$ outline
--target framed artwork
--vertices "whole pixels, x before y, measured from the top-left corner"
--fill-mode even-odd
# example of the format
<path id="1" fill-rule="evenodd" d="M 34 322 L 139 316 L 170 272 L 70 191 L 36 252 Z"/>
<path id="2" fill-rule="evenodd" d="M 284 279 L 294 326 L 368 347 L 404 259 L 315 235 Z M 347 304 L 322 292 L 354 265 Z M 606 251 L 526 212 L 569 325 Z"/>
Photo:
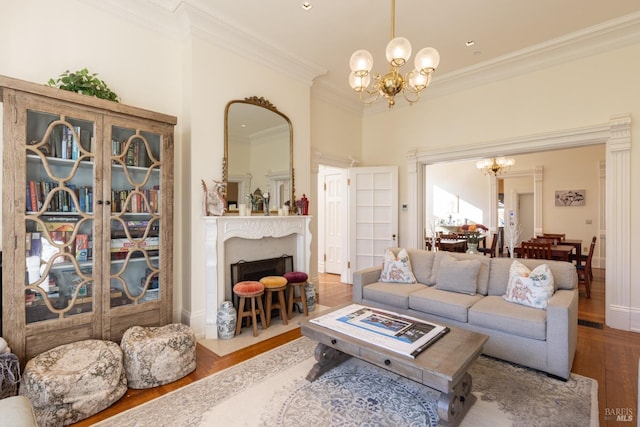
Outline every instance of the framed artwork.
<path id="1" fill-rule="evenodd" d="M 555 206 L 585 206 L 585 190 L 559 190 L 555 192 Z"/>

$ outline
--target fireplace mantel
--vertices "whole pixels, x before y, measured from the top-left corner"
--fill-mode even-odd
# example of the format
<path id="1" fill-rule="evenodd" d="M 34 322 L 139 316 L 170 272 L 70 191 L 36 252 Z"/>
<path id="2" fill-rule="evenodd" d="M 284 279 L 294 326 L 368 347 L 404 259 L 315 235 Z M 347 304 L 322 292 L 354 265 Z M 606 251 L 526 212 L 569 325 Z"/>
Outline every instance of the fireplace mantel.
<path id="1" fill-rule="evenodd" d="M 309 226 L 312 217 L 306 216 L 225 216 L 218 217 L 208 216 L 204 218 L 205 228 L 205 321 L 204 330 L 206 339 L 217 339 L 217 316 L 218 308 L 225 298 L 225 272 L 226 266 L 225 241 L 234 238 L 254 240 L 267 237 L 281 238 L 296 234 L 296 251 L 294 258 L 296 270 L 308 272 L 310 264 L 311 233 Z M 282 254 L 273 254 L 277 256 Z"/>

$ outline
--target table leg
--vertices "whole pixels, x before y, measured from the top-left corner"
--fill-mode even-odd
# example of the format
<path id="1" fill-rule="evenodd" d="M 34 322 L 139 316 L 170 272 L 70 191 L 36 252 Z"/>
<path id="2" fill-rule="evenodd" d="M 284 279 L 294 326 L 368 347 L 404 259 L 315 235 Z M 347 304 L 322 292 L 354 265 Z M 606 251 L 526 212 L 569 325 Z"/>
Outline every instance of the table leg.
<path id="1" fill-rule="evenodd" d="M 438 401 L 437 407 L 438 415 L 440 419 L 440 424 L 446 426 L 455 426 L 459 424 L 476 399 L 471 392 L 472 386 L 472 378 L 467 372 L 460 381 L 456 385 L 451 392 L 447 393 L 442 392 Z"/>
<path id="2" fill-rule="evenodd" d="M 317 361 L 307 375 L 305 380 L 312 382 L 326 372 L 332 369 L 352 356 L 336 349 L 328 346 L 322 343 L 319 343 L 316 348 L 314 356 Z"/>

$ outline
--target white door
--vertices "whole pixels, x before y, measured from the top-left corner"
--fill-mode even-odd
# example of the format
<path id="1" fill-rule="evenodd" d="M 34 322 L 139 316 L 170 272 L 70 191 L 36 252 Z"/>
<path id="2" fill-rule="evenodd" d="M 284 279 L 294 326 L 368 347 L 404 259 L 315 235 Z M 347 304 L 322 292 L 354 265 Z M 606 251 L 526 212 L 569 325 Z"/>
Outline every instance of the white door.
<path id="1" fill-rule="evenodd" d="M 382 264 L 385 248 L 398 246 L 398 170 L 397 166 L 349 168 L 349 259 L 348 283 L 352 283 L 352 272 Z"/>
<path id="2" fill-rule="evenodd" d="M 347 169 L 330 168 L 324 176 L 324 200 L 325 204 L 324 227 L 324 272 L 345 275 L 347 266 L 346 259 L 347 237 L 346 226 L 347 210 L 346 195 L 347 179 Z"/>
<path id="3" fill-rule="evenodd" d="M 521 230 L 520 241 L 527 241 L 534 237 L 534 198 L 532 193 L 520 193 L 518 196 L 518 220 Z"/>

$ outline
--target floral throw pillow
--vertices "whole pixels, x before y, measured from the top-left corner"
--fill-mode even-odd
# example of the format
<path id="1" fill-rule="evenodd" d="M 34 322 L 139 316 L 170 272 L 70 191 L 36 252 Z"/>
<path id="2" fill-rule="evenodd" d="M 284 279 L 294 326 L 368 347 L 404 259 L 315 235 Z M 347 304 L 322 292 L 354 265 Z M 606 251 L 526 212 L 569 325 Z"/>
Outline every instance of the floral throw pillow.
<path id="1" fill-rule="evenodd" d="M 399 283 L 416 283 L 416 280 L 412 270 L 408 254 L 405 249 L 400 249 L 396 256 L 390 248 L 385 251 L 383 266 L 380 278 L 380 282 Z"/>
<path id="2" fill-rule="evenodd" d="M 554 280 L 548 265 L 544 264 L 539 265 L 531 271 L 524 265 L 515 260 L 510 267 L 509 281 L 506 293 L 503 298 L 508 301 L 540 309 L 546 309 L 549 300 L 555 291 Z"/>

